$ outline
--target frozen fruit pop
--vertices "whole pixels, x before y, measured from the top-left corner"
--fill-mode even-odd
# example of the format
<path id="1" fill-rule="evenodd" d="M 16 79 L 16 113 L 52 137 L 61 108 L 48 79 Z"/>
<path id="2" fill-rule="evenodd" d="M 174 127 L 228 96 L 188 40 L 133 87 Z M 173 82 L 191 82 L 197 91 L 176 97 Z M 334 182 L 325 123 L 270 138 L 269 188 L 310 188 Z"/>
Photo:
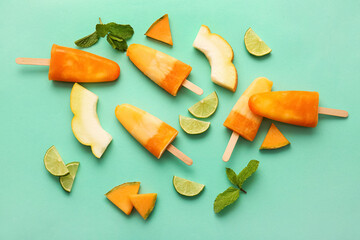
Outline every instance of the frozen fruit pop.
<path id="1" fill-rule="evenodd" d="M 137 68 L 158 85 L 175 97 L 181 86 L 185 86 L 185 87 L 199 95 L 203 94 L 203 90 L 186 79 L 192 70 L 191 66 L 188 65 L 164 53 L 143 45 L 139 44 L 131 44 L 127 50 L 127 55 Z"/>
<path id="2" fill-rule="evenodd" d="M 120 71 L 120 67 L 116 62 L 94 54 L 77 49 L 59 46 L 54 43 L 51 50 L 51 59 L 21 58 L 17 58 L 16 61 L 18 64 L 35 65 L 49 65 L 49 72 L 48 76 L 50 80 L 69 82 L 103 82 L 114 81 L 119 77 Z"/>
<path id="3" fill-rule="evenodd" d="M 223 156 L 223 161 L 228 161 L 234 148 L 239 136 L 241 136 L 247 140 L 253 141 L 258 131 L 260 125 L 262 121 L 262 117 L 254 114 L 250 111 L 248 103 L 249 99 L 253 94 L 265 92 L 270 92 L 273 84 L 271 81 L 264 77 L 261 77 L 254 80 L 241 96 L 237 102 L 224 122 L 224 126 L 228 128 L 233 131 L 233 132 Z"/>
<path id="4" fill-rule="evenodd" d="M 347 117 L 348 115 L 347 111 L 319 107 L 319 92 L 299 91 L 275 91 L 277 92 L 255 94 L 249 98 L 249 106 L 252 112 L 258 115 L 274 120 L 290 124 L 307 127 L 316 127 L 318 122 L 318 114 L 323 114 L 343 117 Z"/>
<path id="5" fill-rule="evenodd" d="M 178 133 L 178 131 L 169 125 L 152 115 L 143 110 L 129 104 L 123 104 L 117 106 L 115 110 L 115 115 L 119 121 L 131 135 L 149 151 L 156 157 L 159 159 L 166 150 L 170 151 L 172 153 L 187 164 L 190 165 L 192 164 L 192 160 L 177 149 L 170 143 L 174 140 Z"/>

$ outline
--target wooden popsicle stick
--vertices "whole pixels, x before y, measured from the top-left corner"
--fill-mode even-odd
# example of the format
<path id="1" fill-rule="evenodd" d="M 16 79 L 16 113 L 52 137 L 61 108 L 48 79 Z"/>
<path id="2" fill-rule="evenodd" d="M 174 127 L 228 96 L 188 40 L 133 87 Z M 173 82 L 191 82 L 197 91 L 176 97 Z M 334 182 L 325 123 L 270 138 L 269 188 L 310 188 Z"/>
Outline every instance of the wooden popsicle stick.
<path id="1" fill-rule="evenodd" d="M 228 162 L 232 154 L 234 148 L 236 144 L 239 137 L 239 134 L 235 132 L 232 132 L 232 134 L 229 141 L 225 151 L 222 158 L 224 160 L 222 161 Z"/>
<path id="2" fill-rule="evenodd" d="M 182 152 L 181 151 L 171 144 L 167 147 L 167 150 L 175 156 L 186 164 L 190 166 L 191 165 L 193 164 L 193 160 L 187 156 Z"/>
<path id="3" fill-rule="evenodd" d="M 201 95 L 203 94 L 203 90 L 199 87 L 193 83 L 189 81 L 186 78 L 185 81 L 181 84 L 185 87 L 191 91 L 197 94 L 197 95 Z"/>
<path id="4" fill-rule="evenodd" d="M 16 58 L 16 62 L 17 64 L 28 65 L 38 65 L 49 66 L 50 64 L 50 59 L 36 58 Z"/>
<path id="5" fill-rule="evenodd" d="M 344 117 L 344 118 L 348 117 L 348 112 L 344 110 L 333 109 L 329 108 L 319 107 L 318 110 L 318 114 L 328 115 L 340 117 Z"/>

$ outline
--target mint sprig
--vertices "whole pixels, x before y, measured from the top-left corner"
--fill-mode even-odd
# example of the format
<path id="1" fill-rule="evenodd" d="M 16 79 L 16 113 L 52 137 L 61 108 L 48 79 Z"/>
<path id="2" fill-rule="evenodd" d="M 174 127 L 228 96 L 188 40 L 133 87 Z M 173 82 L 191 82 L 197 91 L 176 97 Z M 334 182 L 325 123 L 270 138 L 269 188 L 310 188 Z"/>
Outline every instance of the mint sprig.
<path id="1" fill-rule="evenodd" d="M 214 213 L 218 213 L 226 207 L 233 203 L 238 199 L 240 194 L 240 190 L 246 193 L 246 191 L 242 189 L 242 185 L 244 184 L 245 180 L 249 178 L 257 169 L 259 165 L 259 161 L 255 160 L 251 160 L 245 168 L 237 175 L 236 174 L 231 168 L 226 168 L 226 173 L 228 178 L 231 183 L 237 187 L 237 188 L 233 187 L 230 187 L 222 193 L 219 194 L 216 198 L 214 202 Z"/>
<path id="2" fill-rule="evenodd" d="M 96 32 L 76 41 L 75 40 L 75 44 L 80 47 L 89 47 L 93 45 L 98 41 L 100 37 L 103 38 L 106 36 L 109 43 L 114 49 L 121 51 L 126 51 L 128 46 L 126 40 L 130 39 L 133 36 L 134 32 L 133 28 L 129 25 L 119 24 L 112 22 L 105 24 L 103 24 L 100 18 L 100 23 L 95 26 Z"/>

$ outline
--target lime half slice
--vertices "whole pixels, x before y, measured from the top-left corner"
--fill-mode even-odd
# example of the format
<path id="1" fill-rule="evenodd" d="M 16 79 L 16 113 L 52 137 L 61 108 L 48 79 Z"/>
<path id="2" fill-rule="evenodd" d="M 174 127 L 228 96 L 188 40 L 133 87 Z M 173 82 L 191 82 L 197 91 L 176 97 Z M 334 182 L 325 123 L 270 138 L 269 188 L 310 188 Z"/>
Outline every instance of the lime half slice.
<path id="1" fill-rule="evenodd" d="M 244 38 L 246 48 L 250 54 L 257 56 L 263 56 L 270 53 L 272 50 L 267 46 L 265 42 L 261 40 L 259 36 L 250 28 L 246 31 Z"/>
<path id="2" fill-rule="evenodd" d="M 66 175 L 59 178 L 61 186 L 62 186 L 65 191 L 70 192 L 72 192 L 71 191 L 76 174 L 78 169 L 79 163 L 80 162 L 73 162 L 69 163 L 65 166 L 68 168 L 69 172 L 70 173 Z"/>
<path id="3" fill-rule="evenodd" d="M 190 113 L 194 116 L 198 118 L 205 118 L 209 117 L 216 111 L 218 104 L 218 97 L 215 91 L 203 99 L 192 106 L 188 109 Z"/>
<path id="4" fill-rule="evenodd" d="M 173 184 L 176 191 L 180 194 L 185 196 L 189 196 L 189 197 L 198 195 L 203 189 L 204 189 L 205 185 L 194 182 L 186 179 L 175 176 L 173 178 Z"/>
<path id="5" fill-rule="evenodd" d="M 201 121 L 196 119 L 183 116 L 180 115 L 179 118 L 179 122 L 181 127 L 186 133 L 191 134 L 200 134 L 204 132 L 209 128 L 210 124 L 210 122 Z"/>
<path id="6" fill-rule="evenodd" d="M 69 173 L 69 171 L 65 165 L 55 146 L 51 146 L 47 151 L 44 157 L 44 161 L 45 167 L 52 175 L 57 176 L 63 176 Z"/>

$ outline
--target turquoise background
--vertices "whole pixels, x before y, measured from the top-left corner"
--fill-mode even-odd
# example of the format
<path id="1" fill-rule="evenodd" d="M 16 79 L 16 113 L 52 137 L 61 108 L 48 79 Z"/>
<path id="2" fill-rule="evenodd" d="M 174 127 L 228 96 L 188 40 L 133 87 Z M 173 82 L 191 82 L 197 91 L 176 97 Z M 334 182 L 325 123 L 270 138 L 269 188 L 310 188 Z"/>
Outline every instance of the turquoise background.
<path id="1" fill-rule="evenodd" d="M 1 132 L 0 203 L 0 239 L 232 239 L 360 239 L 360 187 L 359 121 L 360 57 L 360 1 L 311 0 L 295 1 L 282 0 L 222 1 L 126 1 L 122 0 L 84 1 L 26 1 L 15 0 L 0 2 L 1 22 L 0 54 L 1 58 L 0 117 Z M 102 159 L 96 159 L 88 147 L 81 145 L 74 136 L 71 129 L 70 92 L 73 84 L 49 81 L 47 77 L 48 67 L 22 66 L 15 64 L 15 57 L 30 57 L 49 58 L 52 43 L 75 48 L 74 41 L 93 32 L 99 16 L 105 22 L 130 23 L 136 32 L 128 43 L 141 43 L 169 54 L 191 65 L 193 70 L 188 79 L 204 89 L 204 95 L 200 97 L 183 88 L 176 97 L 172 97 L 145 77 L 133 65 L 125 55 L 112 49 L 104 39 L 87 51 L 115 60 L 122 67 L 119 80 L 111 83 L 82 84 L 99 96 L 98 113 L 102 127 L 114 137 Z M 254 141 L 250 142 L 240 139 L 229 163 L 224 163 L 221 158 L 231 134 L 222 124 L 236 101 L 251 82 L 259 76 L 265 76 L 274 82 L 273 90 L 308 90 L 320 92 L 320 106 L 349 110 L 349 119 L 320 117 L 318 126 L 313 129 L 277 123 L 278 127 L 291 142 L 290 147 L 272 151 L 258 151 L 272 121 L 264 120 Z M 195 161 L 190 168 L 167 152 L 158 161 L 134 140 L 118 122 L 114 114 L 115 106 L 124 103 L 130 103 L 151 113 L 178 129 L 180 133 L 173 143 Z M 210 79 L 210 67 L 204 55 L 191 46 L 202 23 L 209 26 L 212 31 L 221 35 L 231 44 L 235 54 L 234 63 L 238 71 L 239 82 L 237 91 L 232 93 L 212 83 Z M 103 194 L 115 186 L 128 181 L 141 181 L 140 193 L 157 192 L 158 196 L 155 209 L 146 222 L 135 211 L 129 216 L 125 215 L 107 200 Z M 190 116 L 186 109 L 215 90 L 218 94 L 220 103 L 217 111 L 209 120 L 212 126 L 206 133 L 196 136 L 187 135 L 179 128 L 178 115 Z M 242 194 L 237 202 L 219 214 L 213 212 L 213 202 L 216 196 L 230 186 L 225 173 L 225 167 L 231 167 L 238 173 L 252 158 L 260 161 L 259 170 L 243 185 L 249 194 Z M 43 160 L 44 152 L 52 145 L 56 146 L 65 162 L 81 161 L 72 192 L 68 194 L 61 187 L 57 179 L 45 170 Z M 147 38 L 143 34 L 154 21 L 165 13 L 169 14 L 174 46 L 170 47 Z M 269 56 L 257 58 L 247 53 L 243 40 L 244 33 L 251 26 L 273 50 Z M 205 184 L 205 189 L 197 198 L 185 198 L 176 193 L 172 185 L 173 174 Z"/>

